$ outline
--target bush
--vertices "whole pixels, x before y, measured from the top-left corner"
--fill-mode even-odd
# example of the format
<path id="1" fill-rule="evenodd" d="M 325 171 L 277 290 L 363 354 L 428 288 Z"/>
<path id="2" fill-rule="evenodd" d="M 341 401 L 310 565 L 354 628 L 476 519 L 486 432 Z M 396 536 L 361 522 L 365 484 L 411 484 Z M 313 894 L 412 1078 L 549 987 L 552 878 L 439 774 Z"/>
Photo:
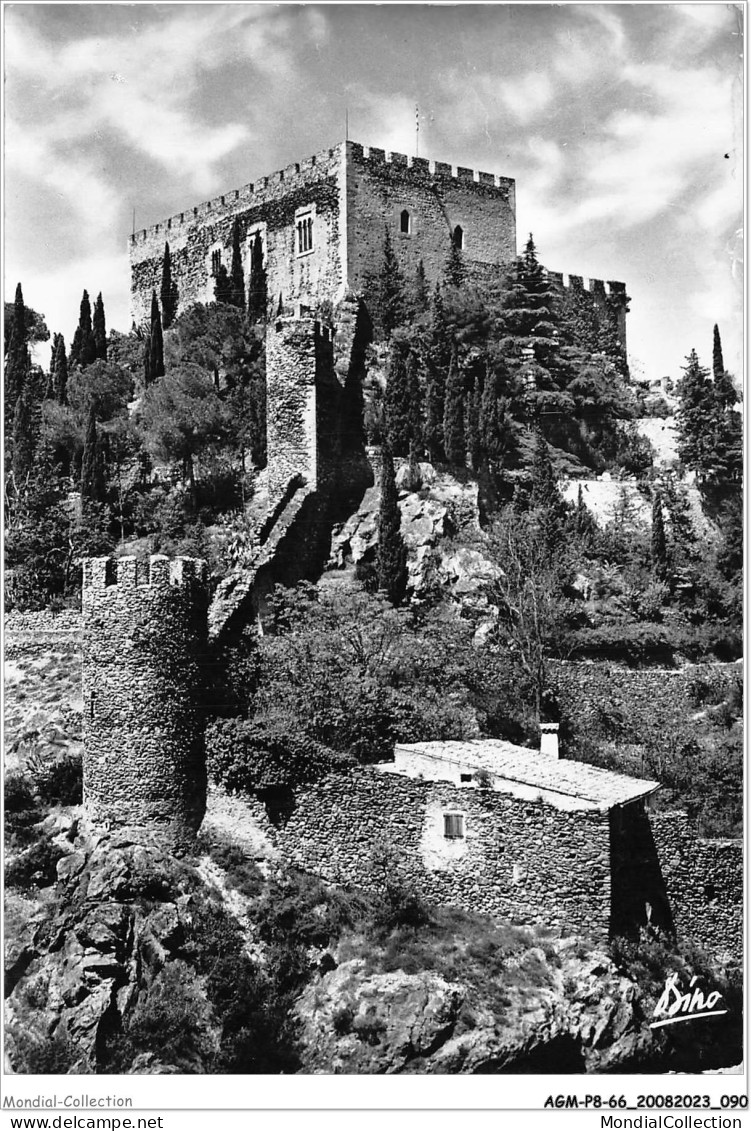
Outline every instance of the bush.
<path id="1" fill-rule="evenodd" d="M 37 782 L 37 791 L 41 801 L 48 805 L 80 805 L 83 800 L 83 778 L 82 757 L 80 753 L 69 752 L 45 767 Z"/>
<path id="2" fill-rule="evenodd" d="M 335 753 L 308 736 L 292 723 L 286 728 L 282 722 L 266 722 L 236 718 L 217 720 L 207 728 L 206 737 L 208 770 L 212 778 L 229 790 L 249 792 L 282 787 L 289 788 L 316 780 L 333 769 L 348 764 L 349 759 Z"/>
<path id="3" fill-rule="evenodd" d="M 145 993 L 141 995 L 125 1029 L 125 1037 L 134 1052 L 155 1052 L 164 1064 L 190 1069 L 197 1063 L 204 1069 L 210 1064 L 216 1049 L 216 1041 L 211 1029 L 211 1011 L 191 968 L 181 961 L 177 960 L 170 963 L 159 972 Z"/>

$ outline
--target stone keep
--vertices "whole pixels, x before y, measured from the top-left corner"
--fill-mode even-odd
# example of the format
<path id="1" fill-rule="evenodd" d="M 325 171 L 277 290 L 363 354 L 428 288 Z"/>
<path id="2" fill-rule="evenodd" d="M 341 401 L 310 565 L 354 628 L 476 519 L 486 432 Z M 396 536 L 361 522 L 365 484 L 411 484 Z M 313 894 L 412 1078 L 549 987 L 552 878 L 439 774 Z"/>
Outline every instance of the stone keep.
<path id="1" fill-rule="evenodd" d="M 208 588 L 205 562 L 189 558 L 170 559 L 153 554 L 148 565 L 133 558 L 85 560 L 82 597 L 83 625 L 83 674 L 84 806 L 87 819 L 94 827 L 124 827 L 135 833 L 155 833 L 164 846 L 176 850 L 190 845 L 204 816 L 206 799 L 205 747 L 207 628 Z"/>

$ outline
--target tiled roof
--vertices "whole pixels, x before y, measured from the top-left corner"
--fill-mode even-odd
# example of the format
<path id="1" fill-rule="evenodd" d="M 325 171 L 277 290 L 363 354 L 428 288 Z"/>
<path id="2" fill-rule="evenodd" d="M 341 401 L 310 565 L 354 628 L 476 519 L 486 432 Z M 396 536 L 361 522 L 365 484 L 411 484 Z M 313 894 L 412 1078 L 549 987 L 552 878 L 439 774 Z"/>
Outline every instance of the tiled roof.
<path id="1" fill-rule="evenodd" d="M 514 786 L 542 790 L 553 802 L 555 794 L 580 802 L 582 808 L 608 809 L 623 805 L 651 793 L 661 785 L 656 781 L 636 778 L 576 761 L 545 756 L 534 750 L 496 739 L 476 739 L 464 741 L 438 741 L 396 745 L 396 757 L 414 755 L 434 763 L 438 777 L 441 764 L 449 762 L 468 770 L 486 769 L 494 778 L 493 787 L 503 790 L 503 782 L 508 782 L 512 793 Z"/>

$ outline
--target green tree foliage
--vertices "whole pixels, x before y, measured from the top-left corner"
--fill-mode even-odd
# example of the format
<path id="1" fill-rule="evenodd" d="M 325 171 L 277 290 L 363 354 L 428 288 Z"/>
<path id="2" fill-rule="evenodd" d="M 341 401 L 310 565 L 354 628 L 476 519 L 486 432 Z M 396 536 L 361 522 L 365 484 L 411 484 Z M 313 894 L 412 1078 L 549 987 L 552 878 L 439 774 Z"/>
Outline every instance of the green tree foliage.
<path id="1" fill-rule="evenodd" d="M 231 266 L 229 278 L 229 292 L 228 299 L 230 303 L 244 311 L 246 307 L 244 274 L 239 222 L 235 220 L 232 231 L 232 247 Z"/>
<path id="2" fill-rule="evenodd" d="M 93 335 L 96 359 L 107 360 L 107 338 L 104 306 L 101 291 L 97 297 L 94 309 L 93 318 Z"/>
<path id="3" fill-rule="evenodd" d="M 267 315 L 268 298 L 267 287 L 267 273 L 264 261 L 263 246 L 260 232 L 256 232 L 251 247 L 251 257 L 248 293 L 248 314 L 251 322 L 265 322 Z"/>
<path id="4" fill-rule="evenodd" d="M 443 442 L 446 458 L 449 464 L 464 469 L 466 465 L 466 445 L 464 419 L 465 415 L 464 401 L 465 397 L 464 376 L 459 367 L 456 350 L 452 357 L 445 388 L 443 428 Z"/>
<path id="5" fill-rule="evenodd" d="M 378 531 L 377 569 L 379 588 L 385 592 L 392 604 L 399 605 L 405 597 L 408 577 L 407 564 L 407 551 L 401 531 L 401 517 L 396 486 L 393 458 L 387 444 L 382 447 L 382 468 Z"/>
<path id="6" fill-rule="evenodd" d="M 172 325 L 177 313 L 179 297 L 177 285 L 172 276 L 171 254 L 168 242 L 165 242 L 160 293 L 162 313 L 162 327 L 165 331 Z"/>
<path id="7" fill-rule="evenodd" d="M 727 410 L 732 408 L 738 401 L 738 395 L 731 378 L 725 369 L 719 327 L 715 324 L 713 330 L 713 378 L 717 400 L 722 409 Z"/>
<path id="8" fill-rule="evenodd" d="M 88 292 L 84 289 L 80 306 L 79 322 L 74 334 L 69 361 L 69 368 L 76 366 L 85 367 L 97 359 L 97 349 L 93 331 L 92 322 L 91 307 Z"/>
<path id="9" fill-rule="evenodd" d="M 27 344 L 35 344 L 50 340 L 50 333 L 43 316 L 28 306 L 24 306 L 24 323 Z M 18 283 L 14 302 L 5 302 L 4 307 L 4 355 L 7 355 L 14 326 L 16 322 L 18 308 L 18 289 L 20 285 Z"/>
<path id="10" fill-rule="evenodd" d="M 424 261 L 420 258 L 415 274 L 412 296 L 411 305 L 413 316 L 418 317 L 427 311 L 430 305 L 430 294 L 425 270 Z"/>
<path id="11" fill-rule="evenodd" d="M 740 414 L 728 405 L 730 395 L 724 382 L 719 385 L 710 379 L 708 370 L 700 364 L 696 351 L 692 350 L 683 371 L 684 375 L 678 385 L 679 405 L 676 416 L 678 432 L 678 454 L 684 466 L 695 473 L 700 486 L 706 490 L 739 483 L 742 475 L 742 424 Z M 729 377 L 727 383 L 732 387 Z"/>
<path id="12" fill-rule="evenodd" d="M 458 288 L 462 287 L 466 278 L 466 268 L 458 239 L 455 235 L 452 235 L 449 244 L 444 272 L 446 286 Z"/>

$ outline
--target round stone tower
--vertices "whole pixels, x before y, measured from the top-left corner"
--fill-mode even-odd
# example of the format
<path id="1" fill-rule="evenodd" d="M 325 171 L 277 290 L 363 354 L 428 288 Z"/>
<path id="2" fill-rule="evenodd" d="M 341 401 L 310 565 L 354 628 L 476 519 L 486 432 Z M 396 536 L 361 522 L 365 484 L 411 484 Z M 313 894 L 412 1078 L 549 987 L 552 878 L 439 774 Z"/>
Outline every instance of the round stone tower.
<path id="1" fill-rule="evenodd" d="M 145 834 L 173 852 L 189 846 L 204 816 L 206 799 L 205 730 L 208 590 L 206 565 L 202 560 L 153 555 L 148 566 L 132 557 L 85 559 L 83 585 L 83 674 L 84 806 L 87 820 L 96 827 L 124 827 L 136 837 Z"/>

